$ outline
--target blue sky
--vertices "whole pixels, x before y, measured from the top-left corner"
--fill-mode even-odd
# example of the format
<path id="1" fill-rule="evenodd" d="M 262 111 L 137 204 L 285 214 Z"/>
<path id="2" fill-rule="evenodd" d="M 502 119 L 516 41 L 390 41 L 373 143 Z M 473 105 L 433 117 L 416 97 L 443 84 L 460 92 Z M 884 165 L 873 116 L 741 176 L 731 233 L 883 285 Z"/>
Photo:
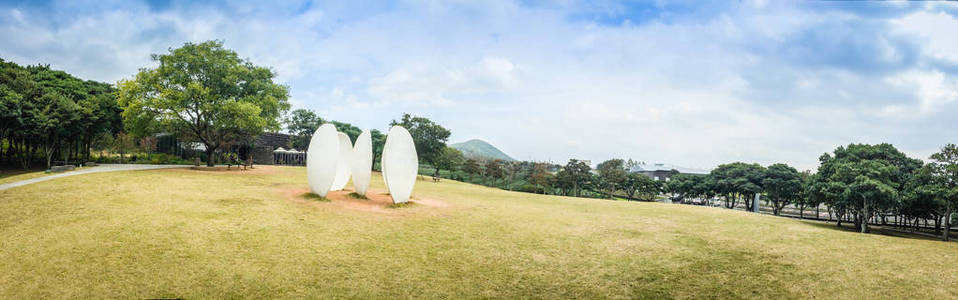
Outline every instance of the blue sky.
<path id="1" fill-rule="evenodd" d="M 0 2 L 0 57 L 23 64 L 45 63 L 85 78 L 111 82 L 130 77 L 140 68 L 153 66 L 148 56 L 185 43 L 219 39 L 255 64 L 270 66 L 279 74 L 278 81 L 290 87 L 294 108 L 311 108 L 326 118 L 384 130 L 388 122 L 406 112 L 430 117 L 453 131 L 452 142 L 481 137 L 517 158 L 563 162 L 570 157 L 598 161 L 616 157 L 705 168 L 732 161 L 791 164 L 801 169 L 815 169 L 818 156 L 842 144 L 890 142 L 915 157 L 925 158 L 946 143 L 958 141 L 958 4 L 946 3 L 767 1 L 668 2 L 660 1 L 438 1 L 410 2 L 332 1 L 251 2 L 183 1 L 114 1 Z"/>

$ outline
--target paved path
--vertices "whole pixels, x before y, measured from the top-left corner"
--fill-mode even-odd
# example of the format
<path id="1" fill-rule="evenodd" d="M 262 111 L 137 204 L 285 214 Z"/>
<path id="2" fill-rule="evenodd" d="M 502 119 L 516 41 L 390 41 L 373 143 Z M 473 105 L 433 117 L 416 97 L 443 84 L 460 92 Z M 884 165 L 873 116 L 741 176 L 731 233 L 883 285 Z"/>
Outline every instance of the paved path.
<path id="1" fill-rule="evenodd" d="M 0 191 L 16 187 L 63 177 L 93 173 L 119 171 L 147 170 L 154 169 L 187 168 L 192 165 L 159 165 L 137 164 L 102 164 L 95 167 L 86 167 L 78 169 L 78 170 L 61 173 L 4 184 L 0 184 Z"/>

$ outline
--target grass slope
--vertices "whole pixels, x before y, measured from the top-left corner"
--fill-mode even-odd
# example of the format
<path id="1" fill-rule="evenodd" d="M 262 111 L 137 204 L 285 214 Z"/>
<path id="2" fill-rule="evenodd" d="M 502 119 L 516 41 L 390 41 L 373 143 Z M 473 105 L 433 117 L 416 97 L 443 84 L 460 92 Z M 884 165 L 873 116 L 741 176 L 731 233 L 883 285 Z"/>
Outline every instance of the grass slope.
<path id="1" fill-rule="evenodd" d="M 461 151 L 465 157 L 469 158 L 486 159 L 500 159 L 504 161 L 513 161 L 515 160 L 497 148 L 486 142 L 478 139 L 474 139 L 468 141 L 449 145 L 449 146 Z"/>
<path id="2" fill-rule="evenodd" d="M 86 174 L 0 191 L 0 298 L 274 298 L 346 297 L 351 298 L 633 298 L 637 297 L 716 298 L 958 298 L 958 243 L 861 234 L 836 229 L 828 225 L 704 207 L 569 198 L 509 192 L 451 181 L 418 181 L 414 196 L 448 203 L 446 207 L 419 205 L 373 211 L 348 209 L 331 202 L 310 201 L 294 195 L 307 187 L 304 168 L 261 168 L 256 171 L 210 172 L 186 170 L 164 170 Z M 373 189 L 383 189 L 381 177 L 373 176 Z"/>

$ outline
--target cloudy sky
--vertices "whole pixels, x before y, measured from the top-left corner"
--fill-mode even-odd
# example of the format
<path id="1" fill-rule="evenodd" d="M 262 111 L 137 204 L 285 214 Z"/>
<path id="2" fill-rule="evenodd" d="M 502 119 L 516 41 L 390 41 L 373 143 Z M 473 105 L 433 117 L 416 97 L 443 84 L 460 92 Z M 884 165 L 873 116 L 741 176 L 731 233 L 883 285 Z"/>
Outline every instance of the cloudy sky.
<path id="1" fill-rule="evenodd" d="M 481 137 L 518 159 L 563 161 L 569 158 L 600 160 L 616 157 L 705 168 L 732 161 L 767 163 L 785 162 L 802 169 L 815 169 L 818 156 L 842 144 L 889 142 L 915 157 L 925 158 L 945 143 L 958 141 L 958 4 L 776 1 L 661 2 L 547 1 L 437 1 L 380 3 L 356 1 L 266 3 L 216 2 L 55 1 L 51 2 L 0 3 L 0 57 L 22 64 L 48 64 L 84 78 L 110 82 L 130 77 L 140 68 L 154 66 L 149 56 L 189 42 L 217 39 L 258 65 L 271 66 L 278 74 L 278 81 L 290 87 L 293 107 L 313 109 L 325 118 L 350 122 L 365 128 L 386 129 L 388 121 L 406 112 L 426 116 L 453 130 L 452 142 Z"/>

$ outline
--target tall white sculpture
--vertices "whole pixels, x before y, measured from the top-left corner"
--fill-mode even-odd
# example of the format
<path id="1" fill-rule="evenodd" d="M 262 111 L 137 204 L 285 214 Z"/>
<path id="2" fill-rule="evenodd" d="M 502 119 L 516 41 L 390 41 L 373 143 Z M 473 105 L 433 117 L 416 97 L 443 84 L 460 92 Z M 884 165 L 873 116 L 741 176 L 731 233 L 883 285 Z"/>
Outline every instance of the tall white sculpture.
<path id="1" fill-rule="evenodd" d="M 324 198 L 330 190 L 336 175 L 336 170 L 339 158 L 340 146 L 339 148 L 338 134 L 335 127 L 331 124 L 324 124 L 317 129 L 310 140 L 309 147 L 307 154 L 307 175 L 310 188 L 312 192 Z"/>
<path id="2" fill-rule="evenodd" d="M 351 174 L 355 191 L 359 195 L 365 196 L 370 182 L 372 163 L 372 146 L 371 135 L 369 131 L 365 129 L 358 137 L 352 149 L 350 163 L 351 161 Z"/>
<path id="3" fill-rule="evenodd" d="M 418 170 L 418 160 L 417 153 L 413 139 L 409 133 L 405 128 L 398 126 L 393 126 L 389 131 L 384 147 L 382 165 L 384 179 L 394 203 L 404 203 L 408 201 L 414 186 Z"/>
<path id="4" fill-rule="evenodd" d="M 337 154 L 338 160 L 334 180 L 331 187 L 331 190 L 342 190 L 348 182 L 351 174 L 350 167 L 350 163 L 352 151 L 352 144 L 348 135 L 339 131 L 338 136 L 339 153 Z"/>

